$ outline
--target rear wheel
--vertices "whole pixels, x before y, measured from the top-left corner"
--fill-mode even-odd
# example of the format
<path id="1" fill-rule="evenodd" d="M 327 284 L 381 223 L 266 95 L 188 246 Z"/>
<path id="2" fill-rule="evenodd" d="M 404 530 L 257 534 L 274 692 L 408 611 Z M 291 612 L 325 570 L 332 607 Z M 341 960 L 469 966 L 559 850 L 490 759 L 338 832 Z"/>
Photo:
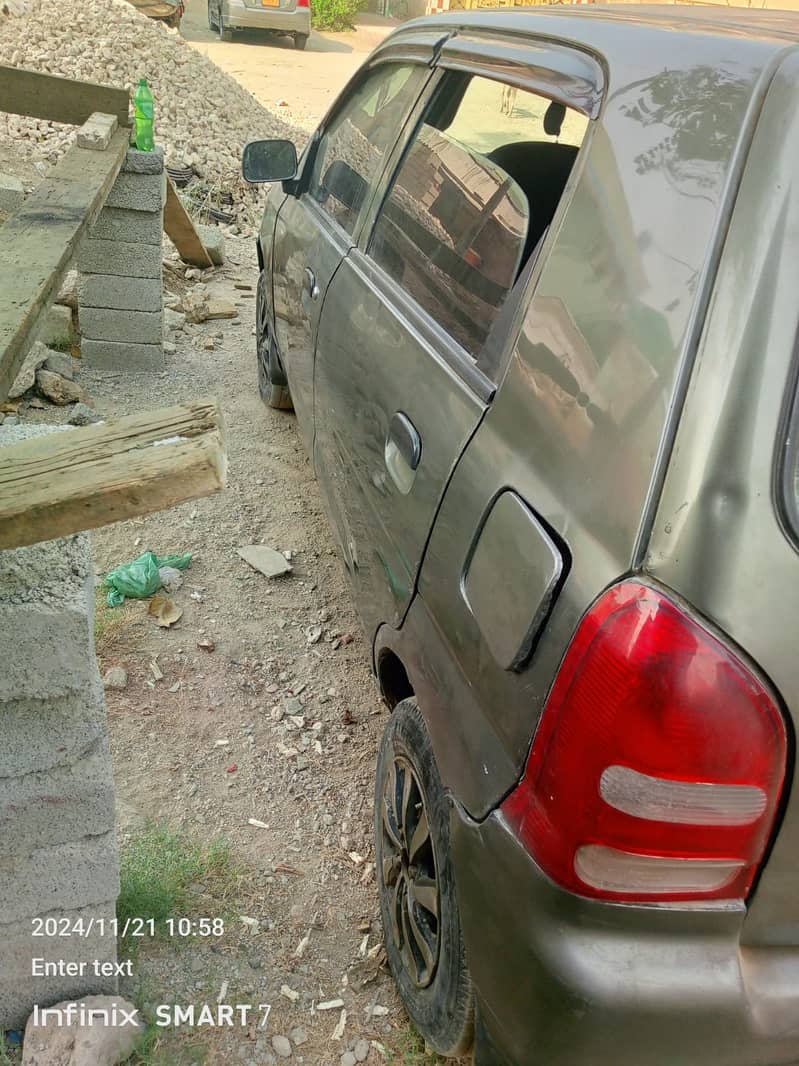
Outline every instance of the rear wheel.
<path id="1" fill-rule="evenodd" d="M 288 386 L 276 384 L 271 380 L 278 363 L 273 341 L 266 292 L 266 275 L 263 270 L 258 279 L 256 306 L 256 337 L 259 392 L 263 402 L 274 409 L 292 410 L 293 406 Z"/>
<path id="2" fill-rule="evenodd" d="M 449 807 L 435 761 L 429 735 L 414 698 L 399 702 L 384 732 L 377 763 L 375 802 L 376 861 L 382 923 L 389 966 L 409 1015 L 423 1037 L 440 1055 L 463 1056 L 473 1043 L 473 990 L 465 956 L 449 842 Z"/>
<path id="3" fill-rule="evenodd" d="M 294 45 L 295 49 L 300 50 L 304 50 L 306 47 L 309 38 L 307 34 L 294 34 Z"/>

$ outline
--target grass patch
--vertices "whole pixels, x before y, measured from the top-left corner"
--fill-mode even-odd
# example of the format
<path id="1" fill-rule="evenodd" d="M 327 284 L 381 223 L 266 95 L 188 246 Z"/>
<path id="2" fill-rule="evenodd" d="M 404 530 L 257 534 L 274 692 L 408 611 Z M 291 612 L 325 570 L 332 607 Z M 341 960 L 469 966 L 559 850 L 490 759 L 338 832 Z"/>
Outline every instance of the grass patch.
<path id="1" fill-rule="evenodd" d="M 146 1032 L 135 1052 L 126 1062 L 126 1066 L 189 1066 L 194 1063 L 199 1066 L 207 1061 L 207 1050 L 195 1043 L 178 1038 L 167 1032 L 151 1027 Z"/>
<path id="2" fill-rule="evenodd" d="M 149 825 L 125 847 L 121 857 L 121 892 L 116 907 L 121 929 L 127 919 L 153 919 L 157 927 L 170 917 L 188 915 L 191 910 L 191 884 L 201 881 L 205 890 L 216 895 L 227 895 L 226 890 L 235 879 L 235 875 L 229 842 L 219 837 L 204 848 L 186 835 L 158 825 Z"/>
<path id="3" fill-rule="evenodd" d="M 16 1066 L 20 1061 L 20 1053 L 18 1049 L 11 1050 L 7 1045 L 4 1032 L 0 1031 L 0 1066 Z"/>
<path id="4" fill-rule="evenodd" d="M 107 588 L 100 582 L 96 588 L 95 599 L 95 610 L 94 633 L 96 654 L 101 655 L 107 653 L 119 637 L 126 631 L 141 621 L 141 612 L 136 610 L 136 605 L 132 602 L 127 602 L 116 608 L 110 608 L 106 602 Z"/>
<path id="5" fill-rule="evenodd" d="M 398 1032 L 393 1042 L 395 1046 L 389 1050 L 390 1057 L 389 1061 L 392 1066 L 440 1066 L 444 1066 L 448 1060 L 443 1059 L 434 1052 L 427 1049 L 424 1040 L 410 1024 Z"/>

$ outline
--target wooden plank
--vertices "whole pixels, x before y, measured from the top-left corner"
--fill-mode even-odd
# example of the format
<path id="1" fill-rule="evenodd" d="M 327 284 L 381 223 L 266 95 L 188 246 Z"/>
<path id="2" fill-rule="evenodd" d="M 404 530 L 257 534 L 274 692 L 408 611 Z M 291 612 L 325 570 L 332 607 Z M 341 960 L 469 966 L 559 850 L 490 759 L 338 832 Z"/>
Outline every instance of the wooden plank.
<path id="1" fill-rule="evenodd" d="M 183 261 L 204 269 L 214 265 L 182 202 L 172 181 L 167 179 L 167 195 L 164 214 L 164 229 L 180 255 Z"/>
<path id="2" fill-rule="evenodd" d="M 0 448 L 0 549 L 24 546 L 157 511 L 216 492 L 225 486 L 226 468 L 223 422 L 220 408 L 214 399 L 138 414 L 95 425 L 34 438 Z"/>
<path id="3" fill-rule="evenodd" d="M 15 67 L 0 65 L 0 111 L 61 123 L 81 125 L 95 112 L 115 115 L 121 128 L 130 125 L 129 107 L 130 97 L 127 89 L 74 80 Z"/>
<path id="4" fill-rule="evenodd" d="M 34 337 L 40 315 L 54 299 L 82 238 L 99 213 L 122 165 L 128 145 L 128 131 L 119 129 L 113 136 L 109 148 L 102 152 L 72 147 L 56 166 L 49 177 L 26 200 L 22 207 L 2 228 L 2 256 L 0 260 L 0 402 L 4 401 Z"/>

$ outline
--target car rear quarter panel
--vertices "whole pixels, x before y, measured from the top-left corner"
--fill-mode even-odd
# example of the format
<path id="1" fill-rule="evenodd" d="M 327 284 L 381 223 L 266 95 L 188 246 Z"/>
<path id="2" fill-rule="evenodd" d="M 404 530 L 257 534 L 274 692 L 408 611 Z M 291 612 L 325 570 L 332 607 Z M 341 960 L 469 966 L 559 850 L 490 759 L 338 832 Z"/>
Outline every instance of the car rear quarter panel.
<path id="1" fill-rule="evenodd" d="M 455 471 L 430 539 L 419 582 L 420 599 L 400 635 L 381 633 L 384 642 L 404 642 L 414 685 L 428 721 L 444 781 L 470 814 L 481 817 L 495 805 L 518 780 L 552 679 L 581 614 L 607 585 L 631 568 L 682 372 L 694 350 L 696 313 L 713 270 L 730 179 L 747 138 L 743 131 L 762 68 L 757 47 L 743 60 L 738 47 L 698 36 L 681 38 L 678 52 L 669 33 L 629 35 L 629 26 L 598 29 L 608 42 L 608 87 L 603 110 L 574 176 L 574 195 L 560 222 L 556 219 L 543 252 L 544 264 L 497 396 Z M 464 567 L 490 503 L 503 488 L 516 492 L 563 545 L 572 567 L 530 664 L 522 670 L 504 669 L 494 661 L 461 592 Z M 419 635 L 409 628 L 419 619 Z"/>
<path id="2" fill-rule="evenodd" d="M 799 298 L 796 291 L 799 256 L 799 56 L 794 52 L 782 63 L 765 102 L 736 203 L 704 333 L 654 525 L 646 564 L 648 571 L 683 595 L 723 630 L 760 666 L 783 700 L 792 739 L 799 709 L 799 657 L 797 650 L 799 587 L 799 557 L 782 520 L 780 473 L 787 411 L 795 391 Z M 765 1026 L 795 1025 L 799 991 L 799 813 L 793 754 L 788 765 L 784 816 L 772 852 L 749 909 L 744 934 L 744 962 Z M 779 953 L 763 950 L 778 945 L 795 950 Z"/>

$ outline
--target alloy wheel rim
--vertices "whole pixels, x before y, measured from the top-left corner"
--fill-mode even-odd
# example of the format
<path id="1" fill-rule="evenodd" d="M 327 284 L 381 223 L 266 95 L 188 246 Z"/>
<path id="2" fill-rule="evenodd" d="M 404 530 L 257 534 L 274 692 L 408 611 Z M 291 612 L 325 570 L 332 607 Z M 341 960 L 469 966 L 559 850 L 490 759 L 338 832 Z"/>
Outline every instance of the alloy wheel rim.
<path id="1" fill-rule="evenodd" d="M 422 988 L 429 986 L 435 976 L 440 950 L 439 920 L 440 912 L 440 896 L 435 856 L 423 794 L 413 767 L 404 756 L 394 756 L 383 790 L 381 821 L 382 843 L 382 874 L 388 905 L 391 936 L 406 970 L 416 986 Z"/>

